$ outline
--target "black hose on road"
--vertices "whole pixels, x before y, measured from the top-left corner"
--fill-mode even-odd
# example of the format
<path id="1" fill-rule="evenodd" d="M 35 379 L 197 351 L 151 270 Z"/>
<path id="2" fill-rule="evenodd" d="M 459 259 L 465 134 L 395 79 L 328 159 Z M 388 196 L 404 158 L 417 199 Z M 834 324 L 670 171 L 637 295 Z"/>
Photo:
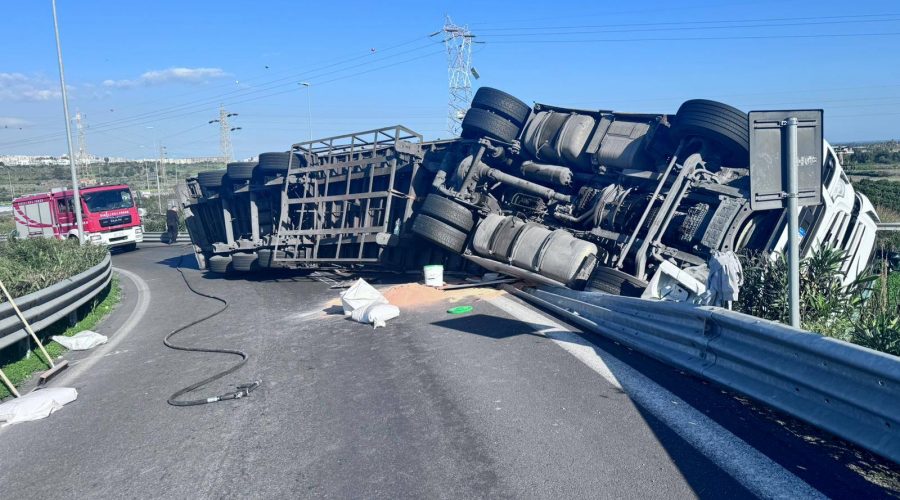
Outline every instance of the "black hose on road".
<path id="1" fill-rule="evenodd" d="M 221 308 L 208 315 L 193 321 L 170 332 L 164 339 L 164 344 L 171 349 L 185 351 L 235 355 L 242 358 L 239 362 L 225 370 L 175 392 L 168 398 L 167 403 L 174 406 L 196 406 L 220 401 L 238 399 L 248 395 L 262 383 L 258 380 L 250 383 L 237 386 L 235 391 L 207 398 L 190 400 L 177 400 L 182 396 L 236 371 L 242 367 L 250 357 L 243 351 L 232 349 L 227 349 L 183 346 L 174 344 L 170 341 L 175 335 L 212 318 L 224 312 L 228 307 L 228 302 L 223 298 L 199 291 L 192 286 L 181 268 L 184 257 L 182 253 L 176 268 L 185 284 L 192 293 L 221 303 Z"/>

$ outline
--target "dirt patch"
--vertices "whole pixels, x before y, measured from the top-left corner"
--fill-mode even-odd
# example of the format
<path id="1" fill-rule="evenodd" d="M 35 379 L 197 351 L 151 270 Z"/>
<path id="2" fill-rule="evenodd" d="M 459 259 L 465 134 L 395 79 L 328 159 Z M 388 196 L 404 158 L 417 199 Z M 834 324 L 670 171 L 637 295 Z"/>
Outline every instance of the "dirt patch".
<path id="1" fill-rule="evenodd" d="M 444 291 L 416 283 L 411 283 L 392 287 L 381 292 L 390 303 L 403 309 L 445 301 L 451 303 L 467 300 L 477 300 L 495 297 L 504 294 L 502 290 L 491 288 L 470 288 Z"/>

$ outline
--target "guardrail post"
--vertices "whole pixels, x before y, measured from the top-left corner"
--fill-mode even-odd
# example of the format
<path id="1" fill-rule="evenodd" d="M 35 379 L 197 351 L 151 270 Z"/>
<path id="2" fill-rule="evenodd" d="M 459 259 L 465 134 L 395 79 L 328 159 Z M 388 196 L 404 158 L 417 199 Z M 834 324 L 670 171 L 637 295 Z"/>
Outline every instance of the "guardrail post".
<path id="1" fill-rule="evenodd" d="M 798 159 L 797 134 L 798 118 L 791 117 L 783 124 L 787 127 L 786 142 L 786 158 L 784 164 L 787 171 L 788 224 L 788 241 L 789 295 L 791 326 L 800 329 L 799 288 L 799 233 L 798 210 Z"/>

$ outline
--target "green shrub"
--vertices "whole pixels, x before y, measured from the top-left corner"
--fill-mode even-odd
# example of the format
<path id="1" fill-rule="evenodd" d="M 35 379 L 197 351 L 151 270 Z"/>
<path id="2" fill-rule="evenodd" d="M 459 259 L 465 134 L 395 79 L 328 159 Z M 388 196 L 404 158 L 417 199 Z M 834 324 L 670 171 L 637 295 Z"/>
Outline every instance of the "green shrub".
<path id="1" fill-rule="evenodd" d="M 37 239 L 11 240 L 0 244 L 0 279 L 14 297 L 19 297 L 47 287 L 64 279 L 84 271 L 100 263 L 108 252 L 105 247 L 90 245 L 79 245 L 76 240 Z M 0 302 L 5 301 L 5 297 L 0 297 Z"/>
<path id="2" fill-rule="evenodd" d="M 153 213 L 149 213 L 142 217 L 142 224 L 146 232 L 165 232 L 167 229 L 166 220 L 166 216 Z M 179 232 L 186 232 L 186 227 L 185 222 L 179 211 Z"/>
<path id="3" fill-rule="evenodd" d="M 808 330 L 895 355 L 900 355 L 900 298 L 894 290 L 900 280 L 897 275 L 889 275 L 885 265 L 879 274 L 864 273 L 850 285 L 844 286 L 841 268 L 847 257 L 843 251 L 829 247 L 823 247 L 802 261 L 800 267 L 800 303 L 802 327 Z M 745 280 L 736 309 L 755 316 L 785 323 L 789 323 L 789 309 L 786 259 L 780 255 L 773 259 L 767 254 L 741 255 L 744 268 Z"/>

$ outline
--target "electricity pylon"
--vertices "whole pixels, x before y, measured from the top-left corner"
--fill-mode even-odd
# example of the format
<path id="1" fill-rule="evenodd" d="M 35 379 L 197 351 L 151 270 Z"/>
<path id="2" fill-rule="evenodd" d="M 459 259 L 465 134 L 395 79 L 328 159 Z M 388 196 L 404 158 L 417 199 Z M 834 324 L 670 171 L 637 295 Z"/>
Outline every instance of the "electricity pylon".
<path id="1" fill-rule="evenodd" d="M 219 123 L 220 127 L 220 149 L 223 160 L 226 164 L 232 161 L 233 154 L 232 149 L 232 145 L 230 136 L 230 132 L 236 130 L 240 130 L 240 127 L 230 127 L 228 123 L 228 118 L 239 115 L 236 113 L 230 113 L 226 111 L 223 105 L 220 105 L 219 118 L 209 121 L 210 124 Z"/>
<path id="2" fill-rule="evenodd" d="M 461 123 L 470 105 L 472 97 L 472 86 L 471 82 L 472 68 L 472 46 L 474 35 L 468 30 L 467 26 L 459 26 L 453 23 L 449 15 L 447 15 L 442 30 L 436 33 L 443 33 L 448 63 L 449 93 L 447 125 L 448 131 L 452 136 L 458 136 L 461 131 Z"/>

